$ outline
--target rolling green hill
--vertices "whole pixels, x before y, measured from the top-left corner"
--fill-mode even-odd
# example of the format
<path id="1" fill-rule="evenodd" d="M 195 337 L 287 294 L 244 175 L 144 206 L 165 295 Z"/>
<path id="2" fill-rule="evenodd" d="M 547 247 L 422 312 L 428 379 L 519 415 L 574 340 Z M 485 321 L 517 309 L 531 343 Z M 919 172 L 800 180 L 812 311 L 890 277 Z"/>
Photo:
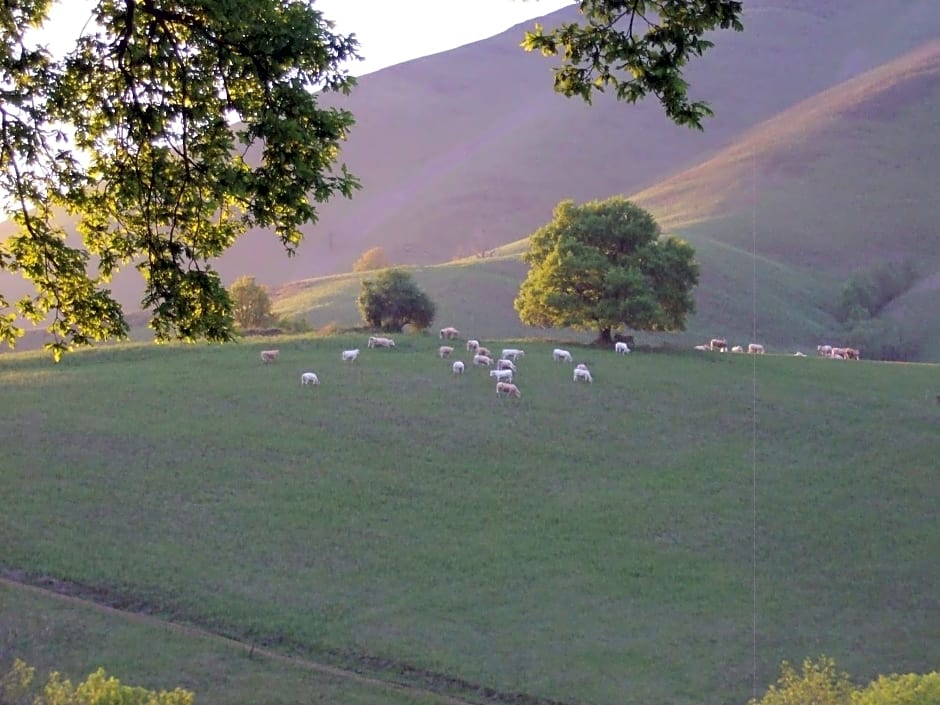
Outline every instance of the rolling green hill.
<path id="1" fill-rule="evenodd" d="M 523 398 L 497 400 L 485 371 L 474 367 L 458 378 L 436 354 L 436 336 L 400 336 L 395 350 L 368 350 L 363 336 L 265 339 L 282 352 L 277 364 L 260 364 L 261 343 L 225 346 L 127 346 L 77 353 L 56 366 L 38 353 L 0 357 L 0 474 L 5 498 L 0 520 L 0 574 L 124 609 L 114 613 L 40 599 L 7 581 L 0 588 L 0 657 L 17 653 L 76 678 L 101 665 L 127 683 L 194 689 L 200 702 L 403 702 L 402 696 L 348 680 L 299 674 L 307 660 L 427 690 L 485 703 L 715 703 L 744 705 L 755 677 L 761 689 L 774 680 L 780 662 L 826 653 L 857 676 L 935 669 L 936 613 L 937 482 L 937 366 L 676 352 L 616 354 L 573 345 L 574 359 L 590 364 L 595 384 L 573 384 L 570 365 L 551 362 L 552 343 L 527 342 L 517 378 Z M 323 383 L 315 389 L 298 384 L 301 371 L 316 370 Z M 357 363 L 341 363 L 342 348 L 363 347 Z M 204 632 L 234 638 L 243 645 L 208 638 Z M 172 625 L 134 618 L 139 612 Z M 291 664 L 267 653 L 300 658 Z"/>

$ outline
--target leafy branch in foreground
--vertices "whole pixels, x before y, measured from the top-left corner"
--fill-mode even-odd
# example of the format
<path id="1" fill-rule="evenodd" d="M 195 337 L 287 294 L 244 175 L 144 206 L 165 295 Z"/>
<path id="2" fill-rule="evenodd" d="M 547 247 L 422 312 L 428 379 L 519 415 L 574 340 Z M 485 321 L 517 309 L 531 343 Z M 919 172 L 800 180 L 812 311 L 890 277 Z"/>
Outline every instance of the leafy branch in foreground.
<path id="1" fill-rule="evenodd" d="M 741 20 L 743 3 L 739 0 L 581 0 L 578 6 L 584 22 L 566 22 L 550 32 L 538 23 L 534 31 L 526 33 L 522 46 L 528 51 L 539 51 L 545 56 L 560 56 L 563 64 L 555 70 L 554 89 L 568 97 L 579 96 L 590 104 L 593 93 L 611 89 L 618 100 L 634 103 L 651 94 L 660 100 L 668 117 L 678 124 L 702 130 L 702 119 L 714 114 L 706 102 L 690 100 L 683 71 L 691 58 L 700 56 L 714 44 L 704 37 L 707 32 L 718 29 L 744 30 Z"/>
<path id="2" fill-rule="evenodd" d="M 0 248 L 0 270 L 18 273 L 33 283 L 36 293 L 13 304 L 0 296 L 0 338 L 11 346 L 20 332 L 17 316 L 40 323 L 52 313 L 53 354 L 98 340 L 126 337 L 128 329 L 123 310 L 106 286 L 117 271 L 132 264 L 146 282 L 142 307 L 151 311 L 156 339 L 230 341 L 234 326 L 231 298 L 210 263 L 251 227 L 270 228 L 291 255 L 302 239 L 301 224 L 317 221 L 316 205 L 338 194 L 349 197 L 359 184 L 344 166 L 336 166 L 339 148 L 354 120 L 349 111 L 319 106 L 317 90 L 347 93 L 355 82 L 341 66 L 358 55 L 355 37 L 335 34 L 330 23 L 308 3 L 295 0 L 205 0 L 197 4 L 180 0 L 99 0 L 93 11 L 93 26 L 60 61 L 27 41 L 29 28 L 43 25 L 50 8 L 49 0 L 16 0 L 5 4 L 0 21 L 0 189 L 20 231 Z M 54 216 L 57 210 L 76 217 L 82 242 L 75 246 Z"/>

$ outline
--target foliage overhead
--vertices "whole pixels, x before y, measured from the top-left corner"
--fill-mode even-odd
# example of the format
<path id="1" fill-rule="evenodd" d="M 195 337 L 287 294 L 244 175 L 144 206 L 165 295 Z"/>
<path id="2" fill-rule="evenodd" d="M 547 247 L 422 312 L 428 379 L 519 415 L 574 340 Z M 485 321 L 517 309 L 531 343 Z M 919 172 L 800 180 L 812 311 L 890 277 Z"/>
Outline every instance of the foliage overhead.
<path id="1" fill-rule="evenodd" d="M 255 278 L 245 275 L 235 280 L 230 287 L 230 294 L 232 301 L 234 318 L 237 324 L 244 329 L 261 327 L 267 325 L 272 318 L 272 305 L 270 297 L 265 287 L 256 283 Z"/>
<path id="2" fill-rule="evenodd" d="M 600 341 L 611 342 L 611 329 L 623 325 L 634 330 L 663 331 L 684 330 L 687 315 L 695 310 L 691 291 L 698 281 L 699 271 L 692 246 L 674 237 L 660 238 L 660 228 L 650 213 L 622 197 L 616 196 L 603 201 L 593 201 L 580 206 L 569 200 L 562 202 L 555 208 L 552 221 L 535 232 L 530 238 L 529 250 L 522 259 L 531 266 L 514 303 L 522 323 L 540 327 L 571 327 L 584 330 L 598 330 Z"/>
<path id="3" fill-rule="evenodd" d="M 361 315 L 365 323 L 373 328 L 399 332 L 407 323 L 421 330 L 428 328 L 434 319 L 436 306 L 426 293 L 420 289 L 410 273 L 399 269 L 391 269 L 380 272 L 374 280 L 364 280 L 357 302 Z"/>
<path id="4" fill-rule="evenodd" d="M 317 220 L 316 205 L 338 194 L 350 197 L 358 182 L 336 158 L 354 118 L 347 110 L 320 107 L 316 90 L 348 92 L 354 83 L 341 64 L 357 56 L 355 38 L 334 33 L 330 22 L 308 2 L 293 0 L 204 0 L 196 4 L 179 0 L 99 0 L 93 8 L 91 26 L 61 60 L 30 41 L 29 28 L 43 25 L 51 8 L 50 0 L 15 0 L 4 4 L 0 24 L 0 187 L 20 231 L 0 248 L 0 269 L 18 273 L 31 281 L 36 293 L 13 303 L 0 297 L 0 339 L 11 345 L 22 332 L 16 316 L 39 322 L 51 314 L 56 358 L 72 346 L 126 336 L 128 329 L 121 307 L 106 285 L 120 267 L 135 266 L 146 281 L 142 307 L 151 311 L 156 339 L 227 341 L 232 337 L 231 300 L 210 263 L 251 227 L 270 228 L 291 255 L 302 239 L 300 225 Z M 78 218 L 82 244 L 72 246 L 52 213 L 59 207 Z"/>
<path id="5" fill-rule="evenodd" d="M 385 251 L 381 246 L 375 246 L 363 252 L 352 265 L 352 272 L 363 272 L 386 268 L 390 265 L 389 260 Z"/>
<path id="6" fill-rule="evenodd" d="M 618 100 L 634 103 L 651 94 L 659 99 L 668 117 L 677 124 L 702 129 L 702 119 L 714 114 L 706 102 L 690 100 L 683 72 L 690 59 L 701 55 L 714 44 L 704 37 L 707 32 L 718 29 L 744 30 L 741 18 L 744 4 L 739 0 L 580 0 L 578 6 L 584 21 L 564 23 L 549 33 L 540 25 L 526 35 L 522 45 L 527 51 L 539 51 L 545 56 L 560 56 L 563 64 L 555 70 L 555 90 L 569 97 L 579 96 L 590 104 L 593 94 L 610 88 Z"/>

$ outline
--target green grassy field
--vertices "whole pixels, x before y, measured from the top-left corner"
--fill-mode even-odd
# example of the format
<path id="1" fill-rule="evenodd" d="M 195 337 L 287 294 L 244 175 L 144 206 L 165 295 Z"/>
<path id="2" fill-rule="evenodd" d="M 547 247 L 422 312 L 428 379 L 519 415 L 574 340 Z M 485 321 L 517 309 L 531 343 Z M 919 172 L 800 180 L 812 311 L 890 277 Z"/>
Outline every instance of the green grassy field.
<path id="1" fill-rule="evenodd" d="M 571 348 L 594 371 L 594 385 L 573 384 L 569 366 L 551 362 L 552 342 L 522 341 L 529 354 L 520 362 L 521 400 L 498 400 L 485 371 L 472 368 L 460 379 L 435 355 L 436 337 L 402 336 L 396 350 L 367 350 L 364 337 L 294 337 L 222 347 L 124 346 L 73 354 L 56 367 L 38 353 L 0 357 L 0 474 L 5 498 L 0 520 L 0 567 L 71 582 L 78 594 L 292 655 L 487 703 L 509 693 L 577 703 L 744 703 L 751 692 L 755 616 L 759 688 L 773 681 L 780 661 L 827 653 L 856 677 L 936 668 L 937 582 L 938 367 L 658 350 L 618 357 L 606 350 Z M 2 655 L 22 651 L 40 666 L 75 669 L 75 678 L 101 665 L 128 683 L 191 687 L 202 702 L 284 702 L 321 701 L 399 703 L 413 697 L 343 680 L 324 682 L 281 662 L 253 661 L 205 639 L 41 600 L 22 590 L 0 586 Z M 261 348 L 280 347 L 279 362 L 262 367 L 257 355 Z M 341 364 L 338 352 L 354 345 L 364 349 L 357 363 Z M 316 370 L 323 385 L 302 388 L 299 375 Z"/>

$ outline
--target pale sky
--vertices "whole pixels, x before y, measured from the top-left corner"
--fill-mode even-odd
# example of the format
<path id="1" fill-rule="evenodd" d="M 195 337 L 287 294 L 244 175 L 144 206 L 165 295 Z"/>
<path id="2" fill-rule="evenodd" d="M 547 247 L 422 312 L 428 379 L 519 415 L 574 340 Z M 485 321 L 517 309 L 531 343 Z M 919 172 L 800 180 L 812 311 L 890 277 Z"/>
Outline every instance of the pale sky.
<path id="1" fill-rule="evenodd" d="M 364 61 L 352 63 L 349 70 L 355 75 L 360 75 L 415 58 L 443 51 L 498 34 L 514 25 L 573 4 L 575 0 L 315 0 L 314 6 L 336 23 L 336 30 L 345 34 L 356 33 Z M 78 37 L 90 16 L 91 0 L 59 0 L 52 8 L 49 33 L 44 32 L 42 41 L 60 47 L 69 45 Z"/>

